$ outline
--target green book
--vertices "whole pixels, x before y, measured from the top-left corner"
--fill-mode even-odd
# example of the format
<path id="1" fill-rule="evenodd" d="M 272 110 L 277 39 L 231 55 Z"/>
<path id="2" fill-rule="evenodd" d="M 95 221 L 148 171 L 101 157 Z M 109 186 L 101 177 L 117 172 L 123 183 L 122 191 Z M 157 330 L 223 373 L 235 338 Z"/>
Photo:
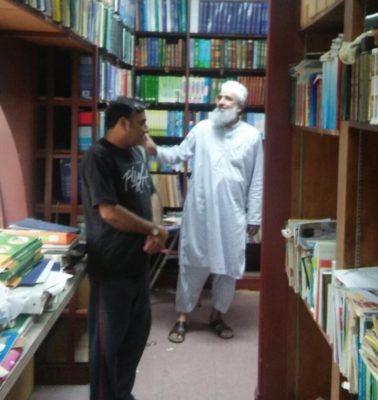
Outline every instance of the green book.
<path id="1" fill-rule="evenodd" d="M 23 335 L 32 324 L 34 320 L 33 316 L 29 314 L 19 314 L 11 323 L 9 328 L 8 328 L 3 332 L 16 332 L 18 336 Z"/>
<path id="2" fill-rule="evenodd" d="M 11 234 L 4 232 L 4 231 L 0 233 L 0 268 L 6 268 L 12 265 L 16 261 L 22 259 L 25 253 L 27 253 L 30 248 L 34 250 L 42 246 L 40 239 L 35 237 Z"/>

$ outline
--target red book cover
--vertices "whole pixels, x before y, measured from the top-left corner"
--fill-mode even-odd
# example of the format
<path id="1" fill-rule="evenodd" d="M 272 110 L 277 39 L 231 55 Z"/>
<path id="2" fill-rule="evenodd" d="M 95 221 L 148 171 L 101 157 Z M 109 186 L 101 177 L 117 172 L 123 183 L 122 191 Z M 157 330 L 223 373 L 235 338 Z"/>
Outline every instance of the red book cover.
<path id="1" fill-rule="evenodd" d="M 81 111 L 83 112 L 79 112 L 79 125 L 92 125 L 93 121 L 93 113 L 89 111 Z"/>

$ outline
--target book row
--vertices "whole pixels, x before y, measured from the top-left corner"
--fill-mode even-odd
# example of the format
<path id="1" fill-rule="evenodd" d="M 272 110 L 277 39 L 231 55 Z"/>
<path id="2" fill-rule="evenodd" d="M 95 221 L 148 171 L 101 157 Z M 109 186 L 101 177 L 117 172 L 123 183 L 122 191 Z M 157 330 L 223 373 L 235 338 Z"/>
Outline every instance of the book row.
<path id="1" fill-rule="evenodd" d="M 161 163 L 151 158 L 149 161 L 149 170 L 152 174 L 157 173 L 171 174 L 174 173 L 181 173 L 190 172 L 191 170 L 189 161 L 186 165 L 184 162 L 180 162 L 173 164 L 167 164 Z"/>
<path id="2" fill-rule="evenodd" d="M 116 66 L 109 62 L 104 58 L 100 57 L 98 61 L 98 91 L 97 96 L 100 101 L 108 101 L 113 100 L 118 96 L 132 96 L 132 84 L 133 78 L 132 71 Z M 82 98 L 91 99 L 93 95 L 93 60 L 91 56 L 80 56 L 79 77 L 79 94 Z"/>
<path id="3" fill-rule="evenodd" d="M 149 129 L 149 136 L 172 137 L 184 137 L 185 116 L 184 112 L 177 110 L 173 111 L 161 110 L 154 110 L 146 109 L 145 113 L 147 120 L 147 125 Z"/>
<path id="4" fill-rule="evenodd" d="M 185 77 L 173 76 L 140 75 L 136 77 L 136 96 L 147 102 L 174 103 L 183 103 L 185 100 L 185 93 L 186 81 Z M 189 103 L 204 104 L 215 104 L 221 85 L 229 78 L 220 78 L 200 77 L 190 76 L 187 95 Z M 264 104 L 265 86 L 265 77 L 247 76 L 235 77 L 248 88 L 248 96 L 246 106 L 260 106 Z M 229 79 L 236 79 L 234 77 Z"/>
<path id="5" fill-rule="evenodd" d="M 353 394 L 358 394 L 358 399 L 375 399 L 371 395 L 377 387 L 378 337 L 378 298 L 376 291 L 378 284 L 378 267 L 374 267 L 343 269 L 336 269 L 336 222 L 330 219 L 314 220 L 294 220 L 289 220 L 282 232 L 286 240 L 286 270 L 289 282 L 295 292 L 302 297 L 314 319 L 324 332 L 332 346 L 334 362 L 338 364 L 341 374 L 346 378 L 343 387 Z"/>
<path id="6" fill-rule="evenodd" d="M 216 39 L 192 38 L 190 41 L 190 66 L 193 68 L 226 68 L 249 69 L 265 69 L 266 65 L 266 40 L 258 40 Z"/>
<path id="7" fill-rule="evenodd" d="M 113 11 L 123 23 L 123 24 L 131 29 L 134 28 L 135 22 L 135 0 L 17 0 L 20 2 L 42 12 L 47 17 L 57 23 L 61 23 L 67 27 L 73 27 L 75 32 L 80 32 L 79 25 L 88 25 L 87 19 L 95 13 L 94 8 L 97 7 L 103 7 L 112 9 Z"/>
<path id="8" fill-rule="evenodd" d="M 162 207 L 171 208 L 178 208 L 182 207 L 183 200 L 180 177 L 179 174 L 152 174 L 152 178 L 156 189 L 159 194 L 160 200 Z"/>
<path id="9" fill-rule="evenodd" d="M 0 233 L 0 279 L 1 283 L 12 288 L 18 286 L 21 281 L 23 276 L 35 266 L 40 260 L 42 256 L 41 252 L 42 244 L 39 238 L 9 233 L 2 231 Z"/>
<path id="10" fill-rule="evenodd" d="M 56 161 L 58 161 L 60 170 L 60 179 L 58 179 L 56 191 L 54 193 L 54 202 L 64 204 L 69 204 L 71 201 L 71 160 L 67 159 L 60 159 Z M 185 172 L 185 170 L 190 171 L 190 162 L 187 166 L 183 163 L 179 163 L 171 165 L 159 163 L 151 158 L 148 163 L 150 172 L 153 174 L 156 172 L 163 172 L 168 176 L 173 173 Z M 179 207 L 183 204 L 180 203 L 180 205 L 172 206 L 170 207 Z M 79 203 L 81 202 L 81 198 L 79 194 Z M 1 280 L 1 273 L 0 278 Z"/>
<path id="11" fill-rule="evenodd" d="M 266 35 L 268 23 L 268 7 L 266 2 L 256 1 L 227 1 L 191 0 L 191 14 L 190 18 L 191 24 L 190 31 L 194 33 L 198 32 L 203 33 L 243 34 Z"/>
<path id="12" fill-rule="evenodd" d="M 255 127 L 260 133 L 263 140 L 265 136 L 265 114 L 262 112 L 243 112 L 242 119 L 249 124 Z M 202 120 L 209 118 L 209 112 L 203 111 L 190 111 L 189 114 L 189 130 L 196 124 Z"/>
<path id="13" fill-rule="evenodd" d="M 265 69 L 266 65 L 266 40 L 220 39 L 191 38 L 190 41 L 190 48 L 189 55 L 191 68 L 226 68 L 249 69 Z M 135 50 L 135 65 L 141 67 L 183 67 L 185 64 L 185 51 L 183 39 L 168 39 L 160 37 L 152 37 L 148 38 L 138 38 Z"/>
<path id="14" fill-rule="evenodd" d="M 366 33 L 359 44 L 351 51 L 341 35 L 333 40 L 329 51 L 324 54 L 310 54 L 298 64 L 291 68 L 292 86 L 291 90 L 292 110 L 291 121 L 297 125 L 330 130 L 335 130 L 339 128 L 341 120 L 348 120 L 374 124 L 378 124 L 378 29 Z"/>
<path id="15" fill-rule="evenodd" d="M 173 110 L 175 111 L 147 109 L 145 112 L 147 120 L 147 124 L 149 131 L 149 135 L 158 138 L 170 137 L 183 138 L 185 133 L 185 115 L 183 111 Z M 89 149 L 93 142 L 93 113 L 90 111 L 79 111 L 78 143 L 79 151 L 83 152 Z M 248 123 L 256 127 L 259 131 L 263 139 L 265 130 L 265 113 L 248 112 L 243 114 L 243 119 Z M 105 136 L 105 111 L 100 109 L 97 113 L 97 123 L 95 141 Z M 189 112 L 189 129 L 202 120 L 208 118 L 209 113 L 204 111 L 196 112 Z"/>
<path id="16" fill-rule="evenodd" d="M 141 31 L 164 32 L 186 32 L 187 28 L 187 0 L 143 0 L 138 2 L 136 22 L 137 22 L 137 30 Z"/>
<path id="17" fill-rule="evenodd" d="M 184 67 L 185 63 L 185 51 L 183 39 L 171 40 L 159 37 L 151 37 L 149 38 L 138 38 L 135 50 L 135 65 L 139 67 Z"/>
<path id="18" fill-rule="evenodd" d="M 195 33 L 218 33 L 243 34 L 266 35 L 267 31 L 267 23 L 268 15 L 266 2 L 252 1 L 225 1 L 203 0 L 191 0 L 190 5 L 190 32 Z M 141 31 L 160 32 L 185 32 L 187 28 L 187 2 L 183 0 L 143 0 L 138 3 L 137 12 L 137 30 Z"/>
<path id="19" fill-rule="evenodd" d="M 134 28 L 135 14 L 135 0 L 41 0 L 24 0 L 23 3 L 40 11 L 42 14 L 53 22 L 59 24 L 85 39 L 98 46 L 107 50 L 125 62 L 132 63 L 133 46 L 133 37 L 129 32 Z"/>

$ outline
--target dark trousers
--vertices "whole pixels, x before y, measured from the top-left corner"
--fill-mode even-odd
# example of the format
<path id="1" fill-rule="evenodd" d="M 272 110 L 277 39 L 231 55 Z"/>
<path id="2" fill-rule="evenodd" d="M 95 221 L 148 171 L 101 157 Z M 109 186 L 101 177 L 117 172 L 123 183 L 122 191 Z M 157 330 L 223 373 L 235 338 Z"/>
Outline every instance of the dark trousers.
<path id="1" fill-rule="evenodd" d="M 144 275 L 133 279 L 98 281 L 90 278 L 89 330 L 90 400 L 129 400 L 133 399 L 131 392 L 134 384 L 137 367 L 145 347 L 151 327 L 151 313 L 149 295 L 148 275 Z"/>

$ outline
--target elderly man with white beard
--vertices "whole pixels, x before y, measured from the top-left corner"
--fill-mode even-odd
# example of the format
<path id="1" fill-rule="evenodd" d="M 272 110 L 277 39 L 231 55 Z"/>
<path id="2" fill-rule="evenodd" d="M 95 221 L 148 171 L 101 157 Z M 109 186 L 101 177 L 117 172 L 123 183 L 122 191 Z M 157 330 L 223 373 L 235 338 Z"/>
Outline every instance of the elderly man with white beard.
<path id="1" fill-rule="evenodd" d="M 168 337 L 171 342 L 182 343 L 189 327 L 189 315 L 195 308 L 204 285 L 211 274 L 212 278 L 212 308 L 208 325 L 222 340 L 234 337 L 233 329 L 224 321 L 224 317 L 231 305 L 234 296 L 237 279 L 243 276 L 245 264 L 246 233 L 250 238 L 258 232 L 261 222 L 261 214 L 263 183 L 263 150 L 259 130 L 239 119 L 248 95 L 246 87 L 236 81 L 226 81 L 222 86 L 216 102 L 216 107 L 207 120 L 202 121 L 192 128 L 181 144 L 170 148 L 157 146 L 146 134 L 145 148 L 149 154 L 155 156 L 159 162 L 172 164 L 193 158 L 193 167 L 186 199 L 184 204 L 179 249 L 179 272 L 176 295 L 176 310 L 179 315 Z"/>

